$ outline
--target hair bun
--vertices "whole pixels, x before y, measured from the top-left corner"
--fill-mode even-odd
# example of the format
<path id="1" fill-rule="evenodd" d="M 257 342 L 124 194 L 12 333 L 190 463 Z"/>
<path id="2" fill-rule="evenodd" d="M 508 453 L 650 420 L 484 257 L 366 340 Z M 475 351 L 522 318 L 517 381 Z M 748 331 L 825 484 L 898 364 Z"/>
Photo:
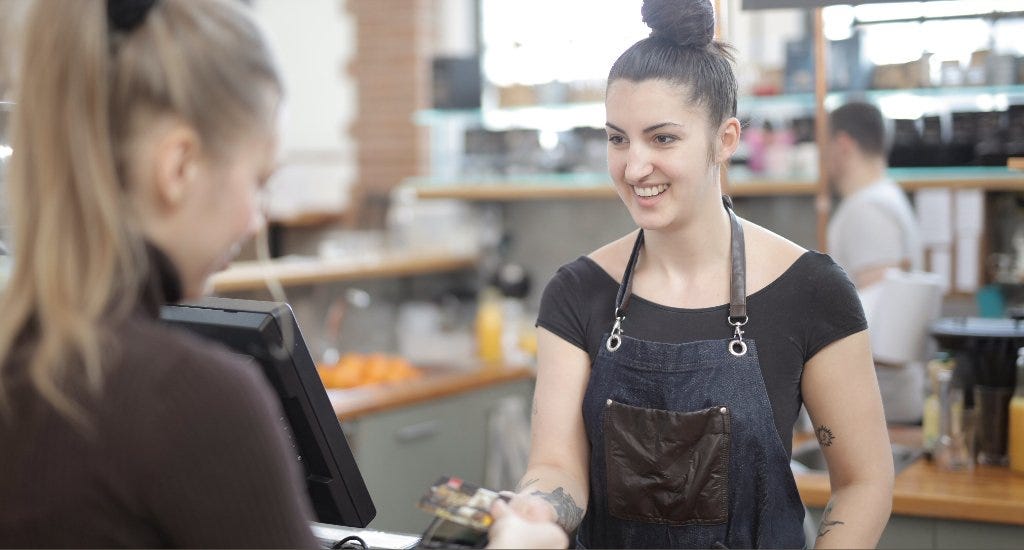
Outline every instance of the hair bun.
<path id="1" fill-rule="evenodd" d="M 710 44 L 714 37 L 715 25 L 714 12 L 710 0 L 644 0 L 641 11 L 644 22 L 652 29 L 652 35 L 668 40 L 680 46 L 702 48 Z"/>

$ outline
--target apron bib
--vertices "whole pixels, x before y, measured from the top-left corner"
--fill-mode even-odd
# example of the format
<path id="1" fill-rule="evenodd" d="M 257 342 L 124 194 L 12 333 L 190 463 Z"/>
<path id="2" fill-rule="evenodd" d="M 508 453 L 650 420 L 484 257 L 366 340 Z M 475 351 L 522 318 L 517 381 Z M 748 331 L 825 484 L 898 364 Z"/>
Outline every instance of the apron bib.
<path id="1" fill-rule="evenodd" d="M 590 444 L 590 490 L 588 511 L 577 532 L 577 546 L 606 548 L 745 547 L 799 548 L 805 545 L 803 526 L 804 509 L 790 467 L 790 459 L 776 429 L 753 340 L 744 340 L 742 326 L 746 325 L 745 261 L 742 229 L 727 197 L 722 197 L 731 222 L 731 278 L 728 323 L 735 333 L 731 339 L 671 344 L 645 341 L 626 336 L 624 326 L 635 264 L 643 245 L 643 230 L 638 236 L 617 294 L 614 323 L 595 359 L 583 403 L 583 416 Z"/>

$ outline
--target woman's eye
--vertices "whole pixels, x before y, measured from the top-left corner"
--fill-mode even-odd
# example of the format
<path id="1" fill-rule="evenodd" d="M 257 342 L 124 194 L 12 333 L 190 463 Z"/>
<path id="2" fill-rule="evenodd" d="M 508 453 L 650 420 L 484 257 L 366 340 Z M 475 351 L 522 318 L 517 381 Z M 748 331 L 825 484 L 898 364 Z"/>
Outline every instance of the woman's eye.
<path id="1" fill-rule="evenodd" d="M 625 143 L 625 138 L 620 135 L 612 135 L 607 138 L 609 142 L 614 145 L 620 145 Z"/>
<path id="2" fill-rule="evenodd" d="M 655 142 L 661 145 L 667 145 L 675 142 L 679 138 L 669 135 L 662 134 L 654 136 L 654 140 Z"/>

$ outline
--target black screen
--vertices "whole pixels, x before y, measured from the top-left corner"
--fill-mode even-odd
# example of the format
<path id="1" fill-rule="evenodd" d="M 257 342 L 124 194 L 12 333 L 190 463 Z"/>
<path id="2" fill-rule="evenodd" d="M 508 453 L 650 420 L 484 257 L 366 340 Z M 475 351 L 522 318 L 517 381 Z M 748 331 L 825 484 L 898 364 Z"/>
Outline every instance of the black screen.
<path id="1" fill-rule="evenodd" d="M 285 415 L 281 424 L 292 444 L 297 459 L 304 468 L 308 493 L 318 522 L 353 527 L 364 527 L 374 518 L 376 511 L 290 307 L 283 303 L 217 298 L 206 298 L 197 302 L 163 306 L 160 317 L 168 323 L 186 328 L 226 346 L 235 352 L 251 357 L 259 366 L 279 397 Z M 286 349 L 282 344 L 286 340 L 291 344 Z"/>

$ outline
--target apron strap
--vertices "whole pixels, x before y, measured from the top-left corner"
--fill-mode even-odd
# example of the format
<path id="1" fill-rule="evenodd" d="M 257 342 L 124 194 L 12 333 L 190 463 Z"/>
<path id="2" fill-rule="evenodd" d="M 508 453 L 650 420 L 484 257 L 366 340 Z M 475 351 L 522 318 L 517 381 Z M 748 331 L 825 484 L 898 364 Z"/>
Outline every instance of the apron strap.
<path id="1" fill-rule="evenodd" d="M 747 319 L 746 302 L 745 244 L 743 230 L 738 218 L 733 211 L 731 198 L 727 195 L 723 195 L 723 203 L 730 217 L 731 227 L 731 264 L 729 324 L 740 322 L 745 325 Z"/>
<path id="2" fill-rule="evenodd" d="M 738 356 L 746 353 L 746 345 L 742 340 L 743 331 L 739 328 L 746 324 L 748 320 L 746 306 L 746 271 L 744 235 L 740 222 L 733 210 L 731 197 L 723 194 L 722 201 L 730 219 L 731 236 L 730 241 L 730 297 L 729 314 L 727 320 L 729 325 L 734 327 L 735 333 L 729 348 L 730 352 Z M 622 325 L 632 293 L 632 283 L 634 270 L 644 243 L 644 232 L 640 228 L 635 241 L 617 293 L 614 312 L 615 318 L 614 325 L 606 346 L 611 351 L 615 351 L 621 343 Z"/>
<path id="3" fill-rule="evenodd" d="M 644 234 L 643 229 L 640 229 L 634 243 L 617 295 L 616 300 L 615 317 L 619 319 L 623 318 L 631 296 L 632 282 L 632 278 L 635 266 L 644 243 Z"/>

